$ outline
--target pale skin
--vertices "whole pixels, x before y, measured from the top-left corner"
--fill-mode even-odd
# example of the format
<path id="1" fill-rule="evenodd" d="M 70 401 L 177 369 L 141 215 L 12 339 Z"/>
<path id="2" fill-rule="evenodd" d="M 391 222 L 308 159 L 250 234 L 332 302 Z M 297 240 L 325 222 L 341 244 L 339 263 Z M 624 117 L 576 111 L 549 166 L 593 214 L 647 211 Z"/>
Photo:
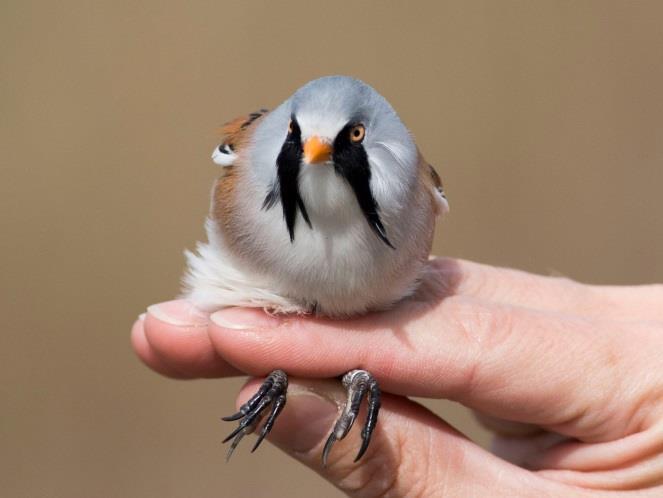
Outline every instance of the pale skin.
<path id="1" fill-rule="evenodd" d="M 246 373 L 258 378 L 279 367 L 292 375 L 287 404 L 268 439 L 292 457 L 315 470 L 348 495 L 360 497 L 395 496 L 663 496 L 663 285 L 617 287 L 583 285 L 567 279 L 545 277 L 463 261 L 442 258 L 431 261 L 431 269 L 417 295 L 388 310 L 348 320 L 266 315 L 262 310 L 230 308 L 207 317 L 180 300 L 154 306 L 132 326 L 132 342 L 137 355 L 153 370 L 174 378 L 223 377 Z M 376 376 L 384 393 L 379 422 L 368 451 L 358 463 L 352 463 L 359 444 L 359 426 L 335 446 L 326 469 L 321 466 L 321 451 L 344 395 L 340 382 L 325 380 L 359 367 Z M 407 396 L 453 399 L 474 410 L 483 423 L 496 434 L 491 453 L 472 442 Z M 260 379 L 252 379 L 239 394 L 239 405 L 255 391 Z"/>

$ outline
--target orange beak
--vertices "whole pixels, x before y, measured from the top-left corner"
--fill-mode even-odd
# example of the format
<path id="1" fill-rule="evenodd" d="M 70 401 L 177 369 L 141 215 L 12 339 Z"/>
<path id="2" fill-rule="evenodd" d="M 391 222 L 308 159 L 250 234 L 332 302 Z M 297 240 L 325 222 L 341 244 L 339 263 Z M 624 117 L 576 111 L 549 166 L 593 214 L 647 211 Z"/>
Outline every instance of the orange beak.
<path id="1" fill-rule="evenodd" d="M 311 164 L 322 163 L 330 160 L 332 152 L 332 148 L 330 144 L 321 141 L 319 137 L 314 136 L 305 141 L 303 149 L 305 162 Z"/>

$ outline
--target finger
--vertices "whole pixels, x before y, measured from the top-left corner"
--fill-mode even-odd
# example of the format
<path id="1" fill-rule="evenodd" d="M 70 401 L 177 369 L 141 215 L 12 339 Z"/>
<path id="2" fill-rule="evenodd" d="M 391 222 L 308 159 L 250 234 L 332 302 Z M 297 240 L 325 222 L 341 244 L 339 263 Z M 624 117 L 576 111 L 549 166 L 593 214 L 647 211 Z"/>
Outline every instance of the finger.
<path id="1" fill-rule="evenodd" d="M 345 396 L 339 382 L 329 381 L 290 381 L 288 400 L 268 439 L 292 457 L 314 470 L 350 496 L 439 496 L 444 489 L 444 496 L 465 496 L 472 493 L 479 495 L 498 484 L 502 496 L 515 496 L 515 490 L 525 486 L 533 490 L 570 490 L 538 478 L 525 470 L 514 467 L 494 457 L 468 440 L 423 407 L 406 399 L 388 395 L 384 396 L 378 423 L 368 450 L 357 463 L 353 460 L 361 442 L 358 428 L 352 429 L 346 438 L 336 443 L 325 468 L 321 463 L 322 450 Z M 237 403 L 243 403 L 260 384 L 252 381 L 243 389 Z M 365 416 L 365 411 L 361 411 L 357 425 Z"/>
<path id="2" fill-rule="evenodd" d="M 663 483 L 663 453 L 658 452 L 642 460 L 637 460 L 619 468 L 601 471 L 550 470 L 537 471 L 537 475 L 573 486 L 595 489 L 608 490 L 633 490 L 649 488 L 650 494 L 644 496 L 660 496 L 661 491 L 660 487 Z"/>
<path id="3" fill-rule="evenodd" d="M 430 260 L 425 272 L 420 289 L 415 297 L 427 300 L 452 296 L 461 296 L 478 298 L 486 301 L 542 310 L 565 312 L 586 316 L 610 316 L 614 314 L 622 315 L 622 305 L 600 287 L 582 284 L 567 278 L 537 275 L 518 270 L 487 265 L 459 259 L 445 258 L 435 258 Z"/>
<path id="4" fill-rule="evenodd" d="M 185 300 L 177 300 L 158 304 L 148 307 L 143 326 L 145 338 L 152 354 L 172 373 L 181 378 L 220 377 L 239 375 L 238 371 L 217 354 L 209 338 L 208 331 L 209 317 L 195 308 Z"/>
<path id="5" fill-rule="evenodd" d="M 634 328 L 628 332 L 628 340 L 624 341 L 625 331 L 614 327 L 611 322 L 590 321 L 568 316 L 483 303 L 462 298 L 448 298 L 434 305 L 409 303 L 390 311 L 349 320 L 336 320 L 271 316 L 259 311 L 234 308 L 212 314 L 210 336 L 218 352 L 243 370 L 259 375 L 279 367 L 297 376 L 332 377 L 355 368 L 370 370 L 386 391 L 401 395 L 449 398 L 495 417 L 539 425 L 554 432 L 596 440 L 617 437 L 644 425 L 648 410 L 634 413 L 620 409 L 635 399 L 640 400 L 650 387 L 645 381 L 624 389 L 630 369 L 643 368 L 628 362 L 643 357 L 638 351 L 658 351 L 661 345 L 651 343 L 650 337 Z"/>
<path id="6" fill-rule="evenodd" d="M 162 375 L 173 378 L 183 378 L 181 374 L 164 363 L 155 353 L 147 341 L 144 330 L 144 316 L 143 315 L 133 324 L 131 332 L 131 343 L 135 353 L 146 365 L 156 372 Z"/>
<path id="7" fill-rule="evenodd" d="M 536 309 L 546 311 L 566 312 L 582 316 L 618 319 L 628 321 L 637 320 L 663 321 L 663 307 L 659 306 L 663 298 L 663 285 L 611 286 L 582 284 L 565 277 L 544 276 L 508 268 L 497 267 L 459 259 L 445 258 L 434 258 L 429 261 L 418 295 L 428 299 L 432 297 L 459 296 L 473 297 L 492 302 Z"/>
<path id="8" fill-rule="evenodd" d="M 643 431 L 612 441 L 590 444 L 577 441 L 567 441 L 544 448 L 540 448 L 524 461 L 528 468 L 537 469 L 571 470 L 585 472 L 605 471 L 623 468 L 638 462 L 642 462 L 654 455 L 663 454 L 663 422 Z"/>
<path id="9" fill-rule="evenodd" d="M 661 451 L 663 447 L 663 427 L 659 426 L 615 441 L 588 444 L 570 440 L 557 434 L 545 433 L 523 437 L 513 437 L 497 436 L 491 446 L 491 452 L 511 463 L 530 469 L 540 469 L 539 474 L 547 478 L 585 488 L 612 490 L 645 488 L 663 483 L 663 459 Z"/>

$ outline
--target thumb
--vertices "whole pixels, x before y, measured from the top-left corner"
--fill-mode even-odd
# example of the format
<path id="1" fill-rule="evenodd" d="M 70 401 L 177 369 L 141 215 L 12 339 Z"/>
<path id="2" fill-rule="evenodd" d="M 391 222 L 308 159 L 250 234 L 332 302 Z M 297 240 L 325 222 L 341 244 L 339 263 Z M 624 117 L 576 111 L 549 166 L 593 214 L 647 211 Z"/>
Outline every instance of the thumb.
<path id="1" fill-rule="evenodd" d="M 494 487 L 497 482 L 505 496 L 515 496 L 514 491 L 521 488 L 524 481 L 536 489 L 546 485 L 545 481 L 528 472 L 500 460 L 474 444 L 421 405 L 402 397 L 383 394 L 379 419 L 368 450 L 358 462 L 353 462 L 361 442 L 361 427 L 366 416 L 364 406 L 347 438 L 336 443 L 331 452 L 327 466 L 323 467 L 321 457 L 324 444 L 345 401 L 345 393 L 339 382 L 324 380 L 308 380 L 290 379 L 286 406 L 274 425 L 268 439 L 286 453 L 317 472 L 334 485 L 350 496 L 364 497 L 383 496 L 438 496 L 444 490 L 444 496 L 462 496 L 471 491 L 496 492 Z M 256 390 L 261 383 L 254 379 L 241 390 L 238 403 L 244 403 Z"/>

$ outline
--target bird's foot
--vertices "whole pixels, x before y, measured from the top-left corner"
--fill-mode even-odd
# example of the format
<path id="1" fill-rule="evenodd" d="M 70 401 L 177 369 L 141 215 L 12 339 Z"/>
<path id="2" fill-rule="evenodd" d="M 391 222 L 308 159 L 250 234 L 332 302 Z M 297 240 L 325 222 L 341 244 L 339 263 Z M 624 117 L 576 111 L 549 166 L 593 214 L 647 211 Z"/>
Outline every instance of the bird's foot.
<path id="1" fill-rule="evenodd" d="M 288 385 L 288 378 L 286 373 L 281 370 L 272 371 L 258 390 L 246 403 L 242 405 L 237 413 L 227 417 L 223 417 L 223 421 L 231 421 L 240 420 L 237 428 L 223 440 L 223 444 L 233 439 L 225 460 L 229 460 L 238 444 L 245 435 L 253 432 L 265 414 L 267 408 L 272 405 L 267 418 L 260 431 L 258 438 L 251 451 L 254 452 L 271 430 L 276 419 L 286 404 L 286 393 Z"/>
<path id="2" fill-rule="evenodd" d="M 364 370 L 352 370 L 343 376 L 342 381 L 347 393 L 347 401 L 324 446 L 322 457 L 323 467 L 326 467 L 331 449 L 335 442 L 344 438 L 349 432 L 359 412 L 363 398 L 368 394 L 368 411 L 366 421 L 361 432 L 362 443 L 354 461 L 358 461 L 364 454 L 368 447 L 376 424 L 380 407 L 380 390 L 377 382 L 370 373 Z"/>
<path id="3" fill-rule="evenodd" d="M 244 404 L 240 408 L 238 412 L 228 417 L 223 417 L 224 421 L 240 421 L 236 429 L 225 438 L 223 443 L 232 440 L 226 459 L 230 459 L 238 444 L 244 436 L 253 432 L 265 416 L 267 409 L 271 405 L 269 412 L 265 421 L 260 430 L 258 438 L 251 451 L 254 452 L 271 430 L 276 420 L 286 403 L 286 393 L 288 385 L 288 376 L 283 370 L 274 370 L 266 379 L 255 394 Z M 380 390 L 377 382 L 370 373 L 364 370 L 352 370 L 343 376 L 342 383 L 347 393 L 347 401 L 324 446 L 322 457 L 323 466 L 326 466 L 331 449 L 335 442 L 342 439 L 349 433 L 359 412 L 363 400 L 368 394 L 368 411 L 366 421 L 361 432 L 362 443 L 354 461 L 358 461 L 365 453 L 369 445 L 377 420 L 380 407 Z"/>

